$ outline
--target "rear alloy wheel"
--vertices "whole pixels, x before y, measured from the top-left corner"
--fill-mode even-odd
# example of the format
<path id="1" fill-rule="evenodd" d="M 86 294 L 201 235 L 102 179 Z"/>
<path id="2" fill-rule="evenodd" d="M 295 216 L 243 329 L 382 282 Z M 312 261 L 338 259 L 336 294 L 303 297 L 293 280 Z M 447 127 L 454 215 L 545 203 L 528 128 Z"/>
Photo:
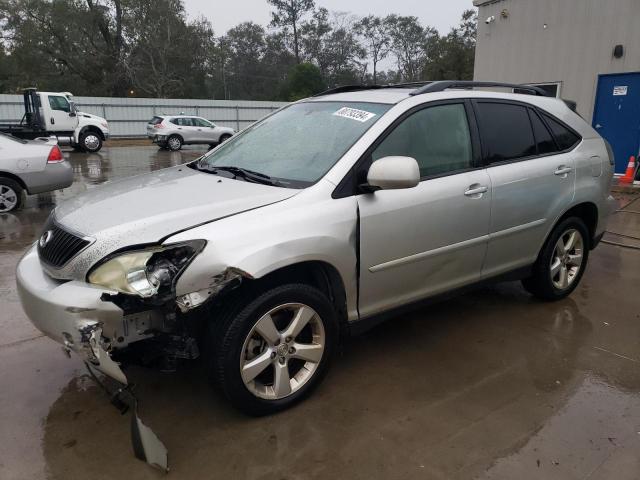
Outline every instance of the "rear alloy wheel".
<path id="1" fill-rule="evenodd" d="M 102 147 L 102 139 L 99 134 L 92 131 L 83 133 L 80 140 L 80 144 L 84 150 L 90 153 L 94 153 L 99 151 Z"/>
<path id="2" fill-rule="evenodd" d="M 533 268 L 532 276 L 523 281 L 524 287 L 536 297 L 546 300 L 557 300 L 568 296 L 577 286 L 583 274 L 587 263 L 589 251 L 587 240 L 588 236 L 588 231 L 583 221 L 575 216 L 564 220 L 554 229 L 542 250 Z"/>
<path id="3" fill-rule="evenodd" d="M 0 213 L 7 213 L 17 209 L 21 206 L 22 200 L 22 189 L 18 183 L 8 178 L 0 178 Z"/>
<path id="4" fill-rule="evenodd" d="M 551 258 L 550 271 L 551 280 L 554 286 L 559 290 L 564 290 L 570 287 L 575 280 L 581 270 L 584 248 L 584 242 L 580 232 L 574 229 L 569 229 L 563 233 L 557 241 Z"/>
<path id="5" fill-rule="evenodd" d="M 217 380 L 234 406 L 249 415 L 264 415 L 285 409 L 304 398 L 320 382 L 327 370 L 338 333 L 336 317 L 332 306 L 324 294 L 311 286 L 294 284 L 277 287 L 265 292 L 245 307 L 232 308 L 215 321 L 222 321 L 218 328 L 210 332 L 216 345 L 214 368 Z"/>
<path id="6" fill-rule="evenodd" d="M 182 145 L 182 140 L 179 136 L 175 135 L 173 135 L 168 138 L 167 143 L 168 148 L 172 151 L 177 151 L 181 149 Z"/>

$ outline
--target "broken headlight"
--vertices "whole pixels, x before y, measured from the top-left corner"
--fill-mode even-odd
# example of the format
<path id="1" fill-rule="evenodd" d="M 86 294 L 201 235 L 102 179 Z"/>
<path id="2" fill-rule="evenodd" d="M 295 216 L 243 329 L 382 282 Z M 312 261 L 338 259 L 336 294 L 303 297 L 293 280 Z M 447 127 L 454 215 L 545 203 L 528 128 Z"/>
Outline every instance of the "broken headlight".
<path id="1" fill-rule="evenodd" d="M 176 279 L 193 258 L 203 249 L 206 242 L 202 239 L 189 242 L 164 246 L 157 246 L 141 250 L 124 252 L 110 258 L 100 264 L 89 273 L 88 278 L 89 283 L 111 289 L 123 293 L 148 298 L 168 289 L 171 289 Z"/>

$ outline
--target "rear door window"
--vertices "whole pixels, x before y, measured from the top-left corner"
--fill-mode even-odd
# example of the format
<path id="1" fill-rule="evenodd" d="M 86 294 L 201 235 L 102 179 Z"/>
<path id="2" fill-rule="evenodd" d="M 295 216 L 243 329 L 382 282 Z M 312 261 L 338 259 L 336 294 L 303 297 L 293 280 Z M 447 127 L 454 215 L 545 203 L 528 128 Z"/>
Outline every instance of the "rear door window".
<path id="1" fill-rule="evenodd" d="M 549 115 L 543 114 L 544 119 L 551 130 L 560 150 L 563 151 L 571 149 L 581 140 L 581 138 L 558 121 Z"/>
<path id="2" fill-rule="evenodd" d="M 537 154 L 537 149 L 529 116 L 527 111 L 527 107 L 513 104 L 488 102 L 476 102 L 475 106 L 485 157 L 490 164 L 532 156 Z"/>

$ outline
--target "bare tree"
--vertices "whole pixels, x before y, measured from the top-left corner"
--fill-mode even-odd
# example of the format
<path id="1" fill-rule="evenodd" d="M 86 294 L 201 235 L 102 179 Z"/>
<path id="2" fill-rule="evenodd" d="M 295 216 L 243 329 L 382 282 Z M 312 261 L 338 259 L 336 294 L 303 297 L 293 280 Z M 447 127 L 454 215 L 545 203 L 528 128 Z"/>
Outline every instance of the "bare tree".
<path id="1" fill-rule="evenodd" d="M 391 39 L 386 25 L 382 18 L 372 15 L 363 18 L 355 24 L 354 28 L 356 33 L 363 38 L 366 48 L 367 53 L 373 65 L 373 85 L 377 84 L 377 66 L 380 61 L 388 56 Z"/>
<path id="2" fill-rule="evenodd" d="M 277 9 L 271 13 L 272 19 L 271 26 L 281 27 L 286 29 L 291 28 L 293 33 L 293 46 L 295 58 L 298 65 L 301 61 L 300 54 L 300 46 L 299 29 L 302 18 L 315 7 L 314 0 L 267 0 L 269 4 Z"/>
<path id="3" fill-rule="evenodd" d="M 416 16 L 399 16 L 394 14 L 386 17 L 384 21 L 389 33 L 391 41 L 391 51 L 395 57 L 398 69 L 405 81 L 416 81 L 420 79 L 422 67 L 426 57 L 424 46 L 430 37 L 437 35 L 437 31 L 431 27 L 423 27 Z"/>

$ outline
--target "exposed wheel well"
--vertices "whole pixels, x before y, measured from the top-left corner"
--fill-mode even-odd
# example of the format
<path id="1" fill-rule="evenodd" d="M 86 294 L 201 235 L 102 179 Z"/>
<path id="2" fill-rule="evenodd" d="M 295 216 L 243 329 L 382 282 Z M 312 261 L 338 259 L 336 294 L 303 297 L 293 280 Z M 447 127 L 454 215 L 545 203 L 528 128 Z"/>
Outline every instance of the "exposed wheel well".
<path id="1" fill-rule="evenodd" d="M 325 294 L 334 306 L 337 314 L 342 326 L 346 325 L 347 319 L 346 290 L 341 277 L 337 269 L 328 263 L 320 261 L 307 261 L 283 267 L 255 280 L 244 280 L 254 286 L 265 288 L 288 283 L 302 283 L 310 285 L 318 289 Z"/>
<path id="2" fill-rule="evenodd" d="M 573 207 L 563 214 L 556 223 L 558 223 L 569 217 L 577 217 L 583 220 L 589 232 L 589 238 L 590 248 L 593 248 L 595 235 L 598 221 L 598 210 L 596 205 L 589 202 L 584 202 Z"/>
<path id="3" fill-rule="evenodd" d="M 80 137 L 88 132 L 92 132 L 98 134 L 103 141 L 105 140 L 104 133 L 98 127 L 89 125 L 83 128 L 80 133 Z"/>
<path id="4" fill-rule="evenodd" d="M 13 174 L 6 172 L 0 171 L 0 178 L 7 178 L 12 180 L 19 184 L 24 190 L 28 191 L 28 189 L 26 185 L 21 178 Z"/>

